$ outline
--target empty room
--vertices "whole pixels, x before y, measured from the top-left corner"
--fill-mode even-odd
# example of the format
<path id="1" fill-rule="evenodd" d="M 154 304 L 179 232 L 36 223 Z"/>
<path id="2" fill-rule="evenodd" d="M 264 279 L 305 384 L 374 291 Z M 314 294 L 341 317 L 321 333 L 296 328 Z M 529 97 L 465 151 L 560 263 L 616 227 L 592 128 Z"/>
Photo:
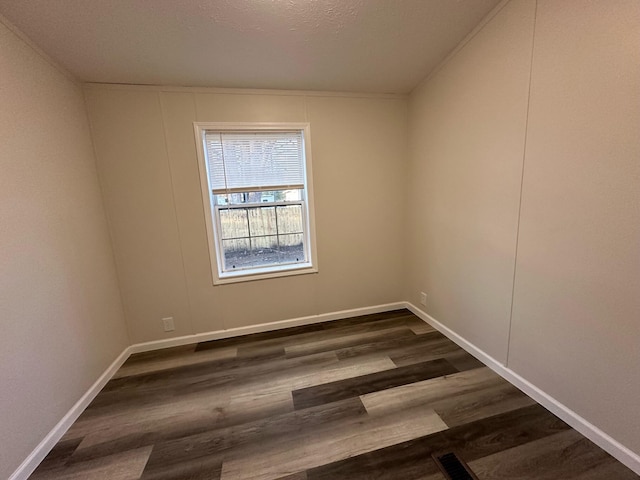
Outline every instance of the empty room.
<path id="1" fill-rule="evenodd" d="M 0 0 L 0 434 L 0 480 L 69 480 L 619 480 L 640 478 L 640 1 L 629 0 Z"/>

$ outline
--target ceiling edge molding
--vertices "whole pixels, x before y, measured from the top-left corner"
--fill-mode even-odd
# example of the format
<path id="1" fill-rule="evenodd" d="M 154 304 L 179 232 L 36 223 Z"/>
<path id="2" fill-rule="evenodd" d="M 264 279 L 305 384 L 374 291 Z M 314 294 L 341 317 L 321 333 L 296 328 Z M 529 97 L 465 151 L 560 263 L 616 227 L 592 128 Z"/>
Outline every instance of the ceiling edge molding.
<path id="1" fill-rule="evenodd" d="M 268 95 L 291 96 L 334 97 L 366 98 L 389 99 L 407 99 L 410 94 L 377 93 L 355 92 L 289 90 L 271 89 L 253 89 L 213 87 L 199 87 L 177 86 L 126 84 L 84 82 L 83 87 L 89 90 L 93 89 L 122 90 L 142 90 L 160 92 L 210 93 L 244 95 Z"/>

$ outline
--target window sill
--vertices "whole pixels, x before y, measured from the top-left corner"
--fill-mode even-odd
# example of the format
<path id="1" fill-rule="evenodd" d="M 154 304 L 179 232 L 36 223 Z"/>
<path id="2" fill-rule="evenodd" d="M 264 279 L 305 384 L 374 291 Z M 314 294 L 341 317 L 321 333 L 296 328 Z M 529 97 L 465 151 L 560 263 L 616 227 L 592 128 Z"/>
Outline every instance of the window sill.
<path id="1" fill-rule="evenodd" d="M 264 269 L 256 270 L 245 270 L 237 272 L 226 273 L 218 278 L 214 279 L 214 285 L 222 285 L 243 282 L 253 281 L 290 276 L 318 273 L 318 270 L 310 264 L 303 264 L 293 267 L 289 265 L 280 267 L 274 267 L 266 271 Z"/>

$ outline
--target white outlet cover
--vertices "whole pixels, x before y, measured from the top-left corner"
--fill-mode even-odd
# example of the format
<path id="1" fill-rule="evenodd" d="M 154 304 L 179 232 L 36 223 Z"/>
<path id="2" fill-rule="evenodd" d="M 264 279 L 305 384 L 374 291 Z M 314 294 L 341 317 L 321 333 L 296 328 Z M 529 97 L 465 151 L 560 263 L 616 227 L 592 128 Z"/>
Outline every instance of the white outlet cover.
<path id="1" fill-rule="evenodd" d="M 164 331 L 167 332 L 176 330 L 175 329 L 174 321 L 173 317 L 167 317 L 162 319 Z"/>
<path id="2" fill-rule="evenodd" d="M 420 295 L 420 302 L 422 305 L 426 305 L 427 301 L 427 294 L 425 292 L 421 292 Z"/>

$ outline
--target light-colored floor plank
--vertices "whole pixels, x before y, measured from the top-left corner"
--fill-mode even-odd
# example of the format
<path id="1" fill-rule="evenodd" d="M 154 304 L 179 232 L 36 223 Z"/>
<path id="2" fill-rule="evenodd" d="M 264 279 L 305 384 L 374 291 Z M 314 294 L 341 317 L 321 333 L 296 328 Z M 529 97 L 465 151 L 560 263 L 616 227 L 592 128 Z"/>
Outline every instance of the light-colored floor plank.
<path id="1" fill-rule="evenodd" d="M 414 333 L 418 335 L 428 333 L 435 331 L 435 330 L 432 326 L 418 318 L 414 316 L 410 316 L 405 323 Z"/>
<path id="2" fill-rule="evenodd" d="M 272 416 L 252 421 L 246 419 L 243 423 L 220 429 L 157 443 L 148 464 L 146 473 L 153 473 L 152 478 L 158 472 L 167 470 L 167 467 L 178 466 L 185 473 L 191 464 L 199 468 L 206 463 L 212 466 L 222 462 L 223 458 L 229 456 L 236 450 L 242 449 L 245 455 L 249 455 L 251 451 L 260 450 L 279 437 L 289 439 L 293 436 L 299 436 L 304 431 L 316 432 L 331 425 L 343 425 L 347 422 L 356 423 L 360 418 L 364 419 L 367 414 L 359 399 L 353 398 L 347 400 Z"/>
<path id="3" fill-rule="evenodd" d="M 451 427 L 470 423 L 482 419 L 532 405 L 536 402 L 513 386 L 506 383 L 501 383 L 497 385 L 476 391 L 464 393 L 434 402 L 427 403 L 438 413 L 446 424 Z"/>
<path id="4" fill-rule="evenodd" d="M 435 402 L 468 392 L 476 391 L 505 382 L 489 369 L 485 368 L 477 369 L 406 385 L 361 396 L 361 399 L 367 410 L 372 415 L 381 415 L 404 408 Z"/>
<path id="5" fill-rule="evenodd" d="M 213 422 L 219 417 L 219 411 L 214 408 L 209 408 L 208 405 L 227 405 L 230 397 L 225 393 L 221 391 L 203 394 L 193 394 L 177 397 L 173 401 L 167 400 L 157 403 L 150 403 L 144 408 L 135 407 L 129 408 L 115 409 L 98 416 L 81 417 L 69 430 L 66 434 L 67 438 L 99 435 L 104 442 L 109 436 L 115 437 L 125 435 L 133 431 L 146 431 L 153 430 L 156 424 L 181 420 L 188 421 Z"/>
<path id="6" fill-rule="evenodd" d="M 430 361 L 440 358 L 445 358 L 452 353 L 459 352 L 460 348 L 452 342 L 446 338 L 442 338 L 425 344 L 412 347 L 406 347 L 401 349 L 397 349 L 387 353 L 398 367 L 399 367 Z"/>
<path id="7" fill-rule="evenodd" d="M 286 480 L 443 480 L 430 454 L 456 451 L 481 471 L 481 480 L 639 480 L 634 474 L 432 328 L 405 310 L 344 320 L 142 353 L 131 357 L 63 437 L 34 474 L 33 479 L 200 480 Z"/>
<path id="8" fill-rule="evenodd" d="M 253 393 L 245 395 L 239 395 L 232 398 L 224 412 L 230 423 L 237 423 L 233 421 L 236 418 L 245 422 L 254 419 L 265 418 L 287 412 L 294 411 L 294 406 L 291 392 L 286 390 L 277 391 L 259 394 Z"/>
<path id="9" fill-rule="evenodd" d="M 85 437 L 80 448 L 85 448 L 130 434 L 156 432 L 159 424 L 169 429 L 174 422 L 194 424 L 200 423 L 212 429 L 223 417 L 229 422 L 235 417 L 256 419 L 263 415 L 267 416 L 292 410 L 291 390 L 303 388 L 396 368 L 388 357 L 368 358 L 364 360 L 354 359 L 339 361 L 334 356 L 324 363 L 297 366 L 271 375 L 269 381 L 259 377 L 185 395 L 165 398 L 155 403 L 149 403 L 142 409 L 137 406 L 117 408 L 106 411 L 101 415 L 82 417 L 71 427 L 67 434 L 69 438 Z"/>
<path id="10" fill-rule="evenodd" d="M 397 409 L 409 408 L 419 405 L 434 409 L 449 427 L 470 423 L 477 420 L 532 405 L 534 401 L 514 387 L 486 369 L 478 369 L 424 381 L 367 394 L 360 397 L 369 414 L 374 415 L 386 414 Z M 457 393 L 452 394 L 451 389 Z"/>
<path id="11" fill-rule="evenodd" d="M 279 478 L 278 480 L 307 480 L 307 477 L 306 472 L 301 472 L 299 473 L 298 473 Z"/>
<path id="12" fill-rule="evenodd" d="M 237 354 L 237 348 L 233 347 L 227 347 L 229 348 L 206 350 L 199 352 L 188 352 L 188 354 L 178 355 L 173 357 L 165 358 L 161 357 L 144 362 L 137 362 L 125 363 L 116 373 L 112 378 L 115 379 L 135 375 L 150 373 L 173 368 L 191 365 L 217 360 L 235 358 Z M 196 347 L 192 345 L 191 347 L 192 351 Z"/>
<path id="13" fill-rule="evenodd" d="M 391 336 L 401 336 L 416 335 L 407 327 L 403 325 L 401 326 L 386 328 L 386 329 L 346 335 L 336 335 L 329 338 L 316 341 L 310 341 L 305 343 L 292 345 L 285 347 L 286 354 L 293 357 L 297 356 L 306 355 L 322 351 L 334 350 L 347 347 L 353 345 L 373 341 Z"/>
<path id="14" fill-rule="evenodd" d="M 388 370 L 395 368 L 395 364 L 386 356 L 378 356 L 365 359 L 350 359 L 341 361 L 325 366 L 316 367 L 314 366 L 298 372 L 291 372 L 281 375 L 275 375 L 267 382 L 258 378 L 249 384 L 245 384 L 237 391 L 233 392 L 233 396 L 237 398 L 242 397 L 260 396 L 283 391 L 291 391 L 336 381 Z"/>
<path id="15" fill-rule="evenodd" d="M 389 415 L 377 417 L 369 417 L 353 422 L 347 422 L 314 431 L 304 432 L 258 448 L 237 451 L 231 458 L 224 460 L 221 480 L 273 480 L 311 468 L 399 443 L 448 428 L 433 410 L 422 408 L 415 408 Z"/>
<path id="16" fill-rule="evenodd" d="M 93 423 L 74 430 L 68 434 L 73 435 L 84 431 L 85 435 L 77 449 L 76 454 L 84 455 L 84 450 L 128 437 L 147 438 L 147 445 L 151 444 L 156 440 L 167 436 L 171 437 L 192 432 L 202 431 L 215 428 L 225 414 L 219 408 L 207 409 L 199 405 L 192 410 L 188 408 L 174 414 L 167 414 L 160 417 L 145 418 L 141 413 L 138 419 L 132 417 L 129 421 L 108 422 L 100 424 Z"/>

